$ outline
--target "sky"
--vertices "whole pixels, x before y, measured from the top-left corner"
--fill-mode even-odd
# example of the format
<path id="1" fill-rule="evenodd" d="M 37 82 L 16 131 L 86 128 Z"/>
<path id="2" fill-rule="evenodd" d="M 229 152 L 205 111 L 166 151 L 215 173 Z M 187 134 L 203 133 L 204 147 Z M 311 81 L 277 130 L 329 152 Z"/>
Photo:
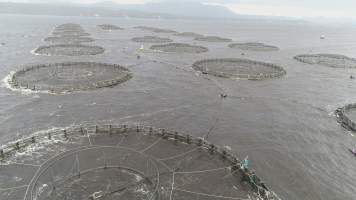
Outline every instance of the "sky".
<path id="1" fill-rule="evenodd" d="M 260 15 L 271 16 L 282 16 L 304 18 L 318 18 L 322 17 L 329 18 L 337 18 L 356 19 L 356 0 L 182 0 L 189 3 L 190 1 L 223 6 L 228 8 L 238 14 Z M 92 3 L 104 1 L 109 1 L 107 0 L 0 0 L 0 2 L 60 2 L 83 3 Z M 183 2 L 180 0 L 109 0 L 121 4 L 141 4 L 150 2 L 165 1 Z"/>

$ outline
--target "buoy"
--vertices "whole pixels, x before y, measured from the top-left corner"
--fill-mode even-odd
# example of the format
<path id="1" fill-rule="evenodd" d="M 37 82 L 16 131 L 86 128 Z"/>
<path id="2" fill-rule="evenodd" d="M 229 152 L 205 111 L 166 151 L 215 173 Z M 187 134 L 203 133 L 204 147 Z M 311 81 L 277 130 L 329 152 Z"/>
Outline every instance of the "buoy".
<path id="1" fill-rule="evenodd" d="M 226 98 L 227 96 L 227 94 L 220 94 L 221 99 L 222 98 Z"/>
<path id="2" fill-rule="evenodd" d="M 142 46 L 138 49 L 141 50 L 145 50 L 144 45 L 140 45 Z"/>
<path id="3" fill-rule="evenodd" d="M 321 35 L 320 38 L 321 39 L 325 39 L 325 35 Z"/>

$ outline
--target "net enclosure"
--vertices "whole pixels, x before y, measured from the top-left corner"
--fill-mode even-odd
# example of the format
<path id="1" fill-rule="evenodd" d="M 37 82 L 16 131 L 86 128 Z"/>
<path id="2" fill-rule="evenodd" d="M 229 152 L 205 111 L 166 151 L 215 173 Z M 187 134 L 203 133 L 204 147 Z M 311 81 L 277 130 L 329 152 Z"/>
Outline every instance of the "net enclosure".
<path id="1" fill-rule="evenodd" d="M 110 24 L 101 24 L 96 26 L 104 30 L 124 30 L 124 29 L 118 26 Z"/>
<path id="2" fill-rule="evenodd" d="M 86 62 L 68 62 L 66 63 L 60 63 L 30 66 L 18 71 L 12 75 L 11 80 L 9 80 L 11 86 L 15 88 L 21 88 L 30 89 L 36 91 L 48 91 L 58 93 L 72 91 L 95 89 L 99 88 L 115 86 L 128 80 L 133 76 L 128 69 L 119 65 L 102 63 Z"/>
<path id="3" fill-rule="evenodd" d="M 177 33 L 176 31 L 168 29 L 157 28 L 153 27 L 143 26 L 137 26 L 133 28 L 144 30 L 147 31 L 149 31 L 157 33 Z"/>
<path id="4" fill-rule="evenodd" d="M 88 37 L 84 37 L 68 36 L 60 37 L 52 36 L 44 39 L 45 42 L 56 43 L 65 44 L 76 43 L 83 43 L 92 42 L 95 40 L 92 38 Z"/>
<path id="5" fill-rule="evenodd" d="M 195 138 L 187 134 L 183 134 L 173 131 L 146 126 L 136 125 L 94 125 L 89 124 L 61 129 L 53 129 L 41 132 L 5 145 L 0 151 L 0 157 L 2 173 L 0 177 L 0 199 L 46 200 L 113 200 L 119 199 L 160 200 L 213 199 L 280 200 L 278 196 L 268 188 L 264 182 L 251 170 L 244 166 L 242 162 L 232 153 L 201 138 Z"/>
<path id="6" fill-rule="evenodd" d="M 205 36 L 201 37 L 198 37 L 194 39 L 198 41 L 211 42 L 232 42 L 232 39 L 219 37 L 220 36 Z"/>
<path id="7" fill-rule="evenodd" d="M 79 37 L 86 36 L 90 36 L 90 34 L 85 32 L 77 31 L 71 31 L 65 30 L 67 31 L 58 31 L 52 32 L 52 35 L 55 36 L 74 36 Z"/>
<path id="8" fill-rule="evenodd" d="M 168 38 L 166 38 L 155 36 L 144 36 L 142 37 L 135 37 L 131 39 L 132 41 L 142 43 L 167 43 L 172 42 L 174 41 Z"/>
<path id="9" fill-rule="evenodd" d="M 185 37 L 200 38 L 205 36 L 197 33 L 191 32 L 182 32 L 180 33 L 173 34 L 176 36 Z"/>
<path id="10" fill-rule="evenodd" d="M 356 59 L 342 55 L 334 54 L 305 54 L 301 55 L 298 55 L 293 58 L 301 62 L 309 64 L 318 64 L 330 67 L 339 68 L 356 68 Z"/>
<path id="11" fill-rule="evenodd" d="M 152 50 L 163 52 L 172 53 L 203 53 L 208 51 L 208 48 L 201 46 L 193 45 L 182 43 L 170 43 L 168 44 L 157 45 L 153 45 L 149 48 Z"/>
<path id="12" fill-rule="evenodd" d="M 235 43 L 228 45 L 230 48 L 234 48 L 243 50 L 254 51 L 277 51 L 280 49 L 277 47 L 272 45 L 268 45 L 263 43 L 248 42 L 250 43 Z"/>
<path id="13" fill-rule="evenodd" d="M 95 55 L 104 53 L 105 49 L 103 47 L 97 46 L 93 46 L 78 44 L 59 44 L 57 45 L 41 46 L 36 49 L 32 52 L 39 55 L 56 56 L 78 56 L 91 55 Z"/>
<path id="14" fill-rule="evenodd" d="M 277 65 L 247 59 L 233 58 L 220 58 L 216 59 L 208 59 L 195 62 L 192 67 L 196 70 L 201 72 L 204 74 L 208 74 L 220 77 L 236 79 L 243 79 L 258 80 L 270 78 L 280 77 L 286 74 L 286 71 L 281 67 Z"/>

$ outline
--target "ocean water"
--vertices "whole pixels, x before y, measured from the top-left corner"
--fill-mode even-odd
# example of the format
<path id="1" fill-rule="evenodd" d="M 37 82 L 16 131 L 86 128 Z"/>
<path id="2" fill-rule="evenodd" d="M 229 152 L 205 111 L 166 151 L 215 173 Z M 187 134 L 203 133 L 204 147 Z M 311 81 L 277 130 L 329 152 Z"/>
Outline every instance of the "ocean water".
<path id="1" fill-rule="evenodd" d="M 249 155 L 251 166 L 267 185 L 284 199 L 295 200 L 299 199 L 308 200 L 356 200 L 356 158 L 347 150 L 356 144 L 355 137 L 337 123 L 333 111 L 346 104 L 356 102 L 356 81 L 349 79 L 350 74 L 356 76 L 356 69 L 338 69 L 316 65 L 308 65 L 292 59 L 294 55 L 306 53 L 336 53 L 356 57 L 356 27 L 324 26 L 302 22 L 261 21 L 251 20 L 227 21 L 171 20 L 125 19 L 109 18 L 0 15 L 0 43 L 4 43 L 0 48 L 0 78 L 5 79 L 10 73 L 28 65 L 69 61 L 90 61 L 120 64 L 130 69 L 133 73 L 133 79 L 115 87 L 60 95 L 9 90 L 4 82 L 0 88 L 0 145 L 37 131 L 58 127 L 65 127 L 73 124 L 94 123 L 139 123 L 186 132 L 198 137 L 207 136 L 208 140 L 222 146 L 228 146 L 241 158 Z M 228 43 L 211 43 L 194 41 L 190 38 L 181 38 L 166 34 L 155 34 L 168 37 L 175 41 L 201 45 L 209 48 L 209 52 L 201 54 L 167 54 L 149 53 L 141 54 L 142 59 L 136 60 L 137 50 L 142 45 L 129 40 L 134 37 L 154 34 L 131 27 L 144 25 L 232 38 L 239 42 L 262 42 L 277 46 L 282 50 L 275 52 L 256 52 L 244 51 L 245 55 L 241 55 L 242 51 L 228 48 Z M 247 58 L 277 64 L 285 68 L 288 74 L 281 78 L 260 81 L 232 80 L 202 75 L 192 69 L 191 64 L 197 60 L 223 57 Z M 37 47 L 48 44 L 42 40 L 49 35 L 55 26 L 68 22 L 79 23 L 96 41 L 88 44 L 103 46 L 106 50 L 104 54 L 92 56 L 69 57 L 59 56 L 38 56 L 30 52 Z M 109 32 L 98 29 L 96 25 L 105 23 L 116 24 L 126 30 Z M 229 96 L 224 99 L 220 98 L 220 93 L 225 93 Z M 326 40 L 319 40 L 320 35 L 326 35 Z"/>

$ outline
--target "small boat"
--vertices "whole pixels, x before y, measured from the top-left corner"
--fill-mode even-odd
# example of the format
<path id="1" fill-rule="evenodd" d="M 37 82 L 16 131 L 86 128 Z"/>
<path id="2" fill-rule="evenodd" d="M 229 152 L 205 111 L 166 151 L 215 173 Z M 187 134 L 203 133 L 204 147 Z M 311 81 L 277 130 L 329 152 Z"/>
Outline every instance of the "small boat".
<path id="1" fill-rule="evenodd" d="M 321 39 L 325 39 L 325 35 L 321 35 L 320 38 Z"/>
<path id="2" fill-rule="evenodd" d="M 352 149 L 349 149 L 350 152 L 356 156 L 356 148 Z"/>

